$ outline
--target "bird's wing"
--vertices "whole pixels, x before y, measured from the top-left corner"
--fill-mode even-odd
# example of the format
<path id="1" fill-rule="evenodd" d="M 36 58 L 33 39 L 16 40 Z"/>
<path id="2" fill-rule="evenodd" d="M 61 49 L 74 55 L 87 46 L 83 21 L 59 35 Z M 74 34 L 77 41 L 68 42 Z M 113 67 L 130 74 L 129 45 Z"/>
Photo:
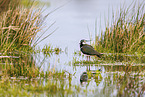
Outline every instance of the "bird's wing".
<path id="1" fill-rule="evenodd" d="M 93 49 L 94 49 L 91 45 L 85 44 L 83 45 L 89 47 Z"/>
<path id="2" fill-rule="evenodd" d="M 100 53 L 95 50 L 91 45 L 87 45 L 87 44 L 83 46 L 82 49 L 83 52 L 90 55 L 100 55 Z"/>

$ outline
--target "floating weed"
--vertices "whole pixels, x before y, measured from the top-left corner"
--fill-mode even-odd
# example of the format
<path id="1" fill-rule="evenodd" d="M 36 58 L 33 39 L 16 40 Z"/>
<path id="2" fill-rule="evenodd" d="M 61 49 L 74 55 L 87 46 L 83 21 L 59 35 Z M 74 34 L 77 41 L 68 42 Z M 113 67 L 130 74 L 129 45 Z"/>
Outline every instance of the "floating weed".
<path id="1" fill-rule="evenodd" d="M 81 54 L 82 56 L 81 51 L 74 51 L 74 55 L 77 56 L 81 56 Z"/>
<path id="2" fill-rule="evenodd" d="M 62 52 L 63 52 L 61 48 L 53 48 L 50 44 L 49 46 L 45 45 L 41 51 L 44 52 L 42 53 L 49 56 L 49 57 L 54 53 L 57 55 L 61 53 Z"/>
<path id="3" fill-rule="evenodd" d="M 88 64 L 92 65 L 96 65 L 94 64 L 99 65 L 99 64 L 104 65 L 102 64 L 106 65 L 104 64 L 108 65 L 106 64 L 111 65 L 109 64 L 121 65 L 133 63 L 134 65 L 137 64 L 135 65 L 140 64 L 138 65 L 143 64 L 145 64 L 145 56 L 139 55 L 141 56 L 134 55 L 136 54 L 131 54 L 117 53 L 103 53 L 105 54 L 101 57 L 103 58 L 91 57 L 91 60 L 89 61 L 84 60 L 77 57 L 73 58 L 73 64 L 76 65 L 90 65 Z"/>
<path id="4" fill-rule="evenodd" d="M 47 73 L 43 75 L 40 74 L 44 72 L 40 72 L 38 77 L 32 78 L 30 79 L 26 77 L 26 78 L 22 76 L 20 77 L 11 77 L 5 76 L 3 75 L 1 80 L 0 83 L 0 87 L 1 95 L 7 96 L 11 95 L 12 96 L 34 96 L 36 94 L 40 96 L 41 95 L 45 93 L 45 96 L 60 95 L 72 95 L 75 93 L 73 92 L 78 93 L 80 89 L 79 86 L 72 85 L 71 83 L 72 77 L 67 75 L 66 74 L 65 72 L 59 73 L 61 72 L 55 72 L 57 73 L 51 72 Z M 68 82 L 66 81 L 69 80 Z"/>
<path id="5" fill-rule="evenodd" d="M 80 65 L 78 64 L 82 65 L 81 64 L 86 65 L 90 65 L 93 64 L 91 65 L 96 64 L 100 64 L 102 62 L 96 61 L 75 61 L 74 65 Z"/>

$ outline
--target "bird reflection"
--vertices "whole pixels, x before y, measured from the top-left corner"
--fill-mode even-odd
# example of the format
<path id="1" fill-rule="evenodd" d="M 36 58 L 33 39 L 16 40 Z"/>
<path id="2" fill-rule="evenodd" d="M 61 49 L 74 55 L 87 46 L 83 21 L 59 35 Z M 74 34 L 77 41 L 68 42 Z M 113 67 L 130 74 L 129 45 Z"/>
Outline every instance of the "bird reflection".
<path id="1" fill-rule="evenodd" d="M 80 77 L 80 81 L 82 85 L 83 82 L 87 82 L 88 78 L 87 72 L 83 72 L 83 73 Z"/>
<path id="2" fill-rule="evenodd" d="M 88 70 L 82 73 L 80 77 L 80 81 L 81 85 L 88 84 L 89 84 L 88 79 L 92 78 L 95 79 L 95 80 L 98 84 L 99 79 L 98 78 L 99 76 L 102 80 L 101 71 L 103 70 L 99 69 L 97 70 L 89 70 L 88 72 Z M 89 76 L 89 77 L 88 78 L 88 76 Z"/>

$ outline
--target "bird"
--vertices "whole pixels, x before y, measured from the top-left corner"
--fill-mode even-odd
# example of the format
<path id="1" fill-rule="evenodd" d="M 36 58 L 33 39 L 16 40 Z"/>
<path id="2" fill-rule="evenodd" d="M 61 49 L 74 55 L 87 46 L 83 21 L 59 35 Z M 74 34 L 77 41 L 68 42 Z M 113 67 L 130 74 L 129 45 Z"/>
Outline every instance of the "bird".
<path id="1" fill-rule="evenodd" d="M 96 51 L 91 45 L 85 44 L 83 43 L 89 42 L 87 41 L 91 41 L 89 40 L 82 39 L 80 42 L 80 49 L 83 54 L 91 56 L 94 55 L 100 58 L 101 58 L 101 56 L 102 54 Z"/>

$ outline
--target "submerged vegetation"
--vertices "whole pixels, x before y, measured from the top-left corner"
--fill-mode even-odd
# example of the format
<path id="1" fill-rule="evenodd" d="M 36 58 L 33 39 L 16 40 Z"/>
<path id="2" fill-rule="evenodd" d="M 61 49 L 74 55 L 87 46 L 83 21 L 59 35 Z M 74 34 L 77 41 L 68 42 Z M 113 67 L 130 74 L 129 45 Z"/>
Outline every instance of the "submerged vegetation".
<path id="1" fill-rule="evenodd" d="M 42 50 L 43 54 L 49 55 L 49 56 L 53 54 L 54 53 L 58 55 L 59 54 L 64 51 L 61 50 L 61 48 L 53 48 L 50 44 L 48 47 L 46 44 Z"/>

